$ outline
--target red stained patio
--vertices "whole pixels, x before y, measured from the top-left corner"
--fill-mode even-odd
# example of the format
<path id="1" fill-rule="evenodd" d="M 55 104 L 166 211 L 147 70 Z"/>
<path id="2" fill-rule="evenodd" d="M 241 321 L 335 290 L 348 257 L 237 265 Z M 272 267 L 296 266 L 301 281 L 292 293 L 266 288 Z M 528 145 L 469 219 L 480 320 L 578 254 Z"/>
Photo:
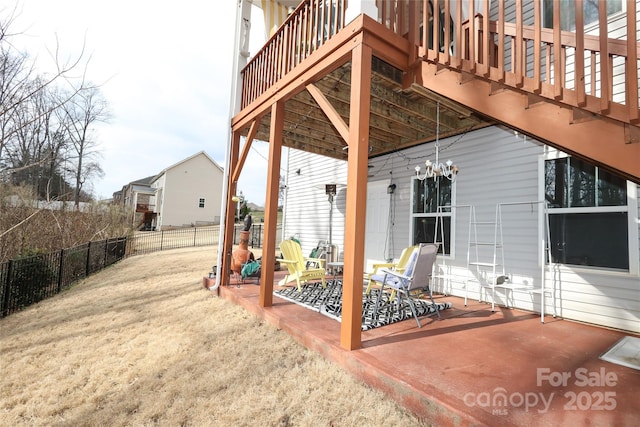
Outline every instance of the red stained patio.
<path id="1" fill-rule="evenodd" d="M 638 399 L 640 389 L 640 371 L 601 360 L 599 356 L 628 333 L 549 317 L 541 324 L 539 314 L 505 308 L 491 312 L 490 305 L 469 300 L 467 308 L 461 298 L 437 295 L 435 301 L 451 301 L 454 308 L 442 311 L 442 321 L 435 318 L 422 318 L 423 327 L 419 329 L 413 319 L 362 332 L 362 348 L 350 351 L 340 348 L 340 323 L 319 313 L 274 296 L 272 307 L 261 307 L 259 303 L 260 286 L 248 283 L 237 287 L 232 278 L 230 286 L 220 287 L 220 296 L 241 306 L 278 327 L 311 350 L 320 353 L 371 386 L 381 390 L 429 424 L 438 425 L 485 425 L 490 426 L 565 425 L 640 426 Z M 276 272 L 276 280 L 282 275 Z"/>

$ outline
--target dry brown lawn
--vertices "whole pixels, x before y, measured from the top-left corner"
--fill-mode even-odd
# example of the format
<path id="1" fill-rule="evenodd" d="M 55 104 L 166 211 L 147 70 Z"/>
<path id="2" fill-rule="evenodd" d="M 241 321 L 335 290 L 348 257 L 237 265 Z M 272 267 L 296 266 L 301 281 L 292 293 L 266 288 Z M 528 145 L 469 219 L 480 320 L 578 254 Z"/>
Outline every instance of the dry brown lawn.
<path id="1" fill-rule="evenodd" d="M 381 393 L 356 380 L 336 365 L 300 345 L 281 330 L 202 288 L 202 278 L 215 262 L 215 248 L 207 247 L 175 250 L 131 257 L 83 281 L 62 294 L 0 321 L 0 425 L 74 425 L 142 426 L 151 425 L 233 426 L 406 426 L 421 425 L 419 421 Z"/>

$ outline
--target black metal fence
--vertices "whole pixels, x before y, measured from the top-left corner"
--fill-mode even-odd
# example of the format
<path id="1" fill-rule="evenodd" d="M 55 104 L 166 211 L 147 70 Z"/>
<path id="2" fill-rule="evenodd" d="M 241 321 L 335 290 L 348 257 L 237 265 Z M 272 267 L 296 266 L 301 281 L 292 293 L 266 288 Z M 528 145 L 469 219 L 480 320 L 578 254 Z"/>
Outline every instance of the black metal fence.
<path id="1" fill-rule="evenodd" d="M 208 226 L 206 227 L 197 227 L 160 231 L 136 232 L 130 239 L 127 251 L 127 255 L 136 255 L 165 250 L 189 247 L 215 245 L 219 243 L 220 226 Z"/>
<path id="2" fill-rule="evenodd" d="M 127 237 L 117 238 L 91 242 L 78 246 L 51 253 L 16 259 L 0 264 L 0 317 L 4 317 L 58 293 L 76 281 L 102 269 L 125 257 L 126 253 Z"/>
<path id="3" fill-rule="evenodd" d="M 17 259 L 0 264 L 0 317 L 4 317 L 54 295 L 69 287 L 73 282 L 86 277 L 128 256 L 178 248 L 217 245 L 219 241 L 220 226 L 207 226 L 163 231 L 137 232 L 131 236 L 91 242 L 73 248 L 63 249 L 56 252 Z M 264 229 L 263 224 L 254 224 L 251 229 L 251 247 L 260 249 L 263 239 Z M 233 244 L 237 244 L 242 225 L 234 226 Z"/>
<path id="4" fill-rule="evenodd" d="M 128 255 L 134 255 L 179 248 L 200 246 L 215 245 L 219 244 L 220 230 L 220 226 L 197 227 L 171 230 L 160 231 L 136 232 L 130 240 L 127 252 Z M 250 230 L 250 240 L 249 245 L 253 248 L 261 248 L 264 237 L 264 224 L 253 224 Z M 236 224 L 234 228 L 232 245 L 237 245 L 239 242 L 239 233 L 243 228 L 243 224 Z M 279 233 L 280 227 L 278 224 L 277 233 Z"/>

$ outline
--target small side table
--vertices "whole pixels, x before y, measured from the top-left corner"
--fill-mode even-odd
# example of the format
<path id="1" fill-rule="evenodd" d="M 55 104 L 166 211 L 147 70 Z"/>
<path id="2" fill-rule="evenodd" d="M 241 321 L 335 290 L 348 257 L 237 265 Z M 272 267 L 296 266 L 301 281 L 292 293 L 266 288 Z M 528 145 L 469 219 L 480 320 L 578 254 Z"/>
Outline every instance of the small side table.
<path id="1" fill-rule="evenodd" d="M 336 272 L 338 271 L 342 272 L 344 267 L 344 262 L 331 262 L 327 263 L 327 268 L 330 269 L 332 275 L 334 280 L 336 279 Z"/>

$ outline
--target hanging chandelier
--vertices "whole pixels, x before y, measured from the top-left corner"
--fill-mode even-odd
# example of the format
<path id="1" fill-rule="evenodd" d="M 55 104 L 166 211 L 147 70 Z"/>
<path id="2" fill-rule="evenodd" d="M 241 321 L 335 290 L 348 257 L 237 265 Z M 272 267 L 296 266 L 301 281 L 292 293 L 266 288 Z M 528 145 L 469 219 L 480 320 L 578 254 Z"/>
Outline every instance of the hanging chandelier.
<path id="1" fill-rule="evenodd" d="M 440 102 L 438 99 L 437 104 L 437 118 L 436 129 L 435 152 L 435 163 L 428 159 L 425 163 L 425 173 L 421 176 L 421 166 L 415 166 L 416 177 L 420 180 L 423 181 L 428 178 L 433 178 L 435 181 L 439 175 L 453 181 L 459 170 L 459 169 L 451 160 L 447 160 L 444 164 L 439 161 L 439 144 L 440 122 Z"/>

